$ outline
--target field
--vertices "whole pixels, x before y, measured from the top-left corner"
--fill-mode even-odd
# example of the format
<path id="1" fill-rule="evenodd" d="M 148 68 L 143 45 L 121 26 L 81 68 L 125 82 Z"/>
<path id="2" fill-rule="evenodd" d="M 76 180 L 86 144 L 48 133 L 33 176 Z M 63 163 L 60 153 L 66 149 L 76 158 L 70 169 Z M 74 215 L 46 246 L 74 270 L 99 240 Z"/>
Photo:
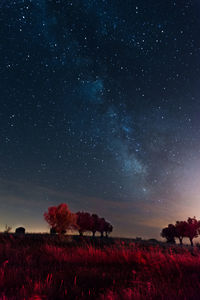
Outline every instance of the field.
<path id="1" fill-rule="evenodd" d="M 44 299 L 94 299 L 98 300 L 161 299 L 200 299 L 200 250 L 196 246 L 194 249 L 176 246 L 152 245 L 141 242 L 136 243 L 126 240 L 92 238 L 64 237 L 62 238 L 45 235 L 27 235 L 23 237 L 17 237 L 13 235 L 2 235 L 0 237 L 0 299 L 4 300 L 25 299 L 35 300 Z"/>

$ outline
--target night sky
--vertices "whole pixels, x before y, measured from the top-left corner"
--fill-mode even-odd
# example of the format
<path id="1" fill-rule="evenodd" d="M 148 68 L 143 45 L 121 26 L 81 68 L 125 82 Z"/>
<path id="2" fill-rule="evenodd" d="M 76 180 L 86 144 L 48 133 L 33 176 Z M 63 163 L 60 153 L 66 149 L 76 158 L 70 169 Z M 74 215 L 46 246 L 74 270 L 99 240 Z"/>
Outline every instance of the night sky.
<path id="1" fill-rule="evenodd" d="M 1 0 L 0 5 L 0 215 L 0 229 L 4 228 L 6 223 L 14 228 L 20 225 L 26 227 L 27 231 L 48 231 L 48 226 L 43 219 L 43 213 L 50 206 L 66 202 L 73 213 L 82 210 L 98 214 L 113 223 L 115 236 L 158 238 L 162 227 L 177 220 L 182 220 L 190 216 L 200 218 L 200 5 L 199 1 L 179 0 L 175 1 L 93 0 Z"/>

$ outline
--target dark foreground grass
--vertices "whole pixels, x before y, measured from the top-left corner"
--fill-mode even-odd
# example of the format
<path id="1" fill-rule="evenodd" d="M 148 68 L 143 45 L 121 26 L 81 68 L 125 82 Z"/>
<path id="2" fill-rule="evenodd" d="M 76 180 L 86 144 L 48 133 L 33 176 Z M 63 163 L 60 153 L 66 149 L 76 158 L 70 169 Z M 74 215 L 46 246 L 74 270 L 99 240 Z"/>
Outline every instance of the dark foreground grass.
<path id="1" fill-rule="evenodd" d="M 131 242 L 127 243 L 110 239 L 104 240 L 98 239 L 94 240 L 90 239 L 75 240 L 69 237 L 61 238 L 42 235 L 31 235 L 20 238 L 12 235 L 0 235 L 0 298 L 5 300 L 10 299 L 29 299 L 33 300 L 46 299 L 95 299 L 100 300 L 107 299 L 111 300 L 148 299 L 200 299 L 200 253 L 198 248 L 194 248 L 192 251 L 185 248 L 175 247 L 165 247 L 161 245 L 145 245 Z"/>

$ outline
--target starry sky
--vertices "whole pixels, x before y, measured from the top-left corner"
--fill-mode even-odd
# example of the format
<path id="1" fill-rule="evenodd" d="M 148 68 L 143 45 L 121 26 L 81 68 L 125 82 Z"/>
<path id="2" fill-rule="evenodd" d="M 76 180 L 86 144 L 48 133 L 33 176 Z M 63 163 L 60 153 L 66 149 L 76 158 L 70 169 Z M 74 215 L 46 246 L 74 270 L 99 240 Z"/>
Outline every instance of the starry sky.
<path id="1" fill-rule="evenodd" d="M 43 218 L 43 213 L 50 206 L 65 202 L 73 212 L 83 210 L 103 216 L 113 224 L 115 236 L 133 237 L 138 236 L 146 238 L 159 237 L 161 228 L 169 223 L 195 216 L 200 218 L 200 37 L 200 4 L 198 0 L 167 1 L 105 0 L 3 0 L 0 4 L 0 194 L 0 229 L 4 228 L 6 223 L 14 228 L 19 225 L 24 226 L 29 232 L 48 231 L 48 227 Z"/>

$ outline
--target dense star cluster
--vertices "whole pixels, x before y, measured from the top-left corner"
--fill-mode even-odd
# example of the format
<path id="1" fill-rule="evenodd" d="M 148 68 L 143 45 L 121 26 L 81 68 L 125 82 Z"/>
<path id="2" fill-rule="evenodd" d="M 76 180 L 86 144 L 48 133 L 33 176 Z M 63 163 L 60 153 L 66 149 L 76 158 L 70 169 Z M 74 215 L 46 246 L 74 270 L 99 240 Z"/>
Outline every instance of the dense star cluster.
<path id="1" fill-rule="evenodd" d="M 52 204 L 58 204 L 61 198 L 78 210 L 84 207 L 92 212 L 101 208 L 105 216 L 115 223 L 116 233 L 130 235 L 137 232 L 142 235 L 159 234 L 160 227 L 173 218 L 186 218 L 183 206 L 194 215 L 197 208 L 199 188 L 197 179 L 200 168 L 200 101 L 199 96 L 200 74 L 200 6 L 197 0 L 170 1 L 100 0 L 9 0 L 0 2 L 0 84 L 1 88 L 0 127 L 1 146 L 0 151 L 1 207 L 3 222 L 16 224 L 22 220 L 23 224 L 28 224 L 27 216 L 38 216 L 40 210 Z M 44 222 L 38 218 L 36 228 L 42 228 Z"/>

